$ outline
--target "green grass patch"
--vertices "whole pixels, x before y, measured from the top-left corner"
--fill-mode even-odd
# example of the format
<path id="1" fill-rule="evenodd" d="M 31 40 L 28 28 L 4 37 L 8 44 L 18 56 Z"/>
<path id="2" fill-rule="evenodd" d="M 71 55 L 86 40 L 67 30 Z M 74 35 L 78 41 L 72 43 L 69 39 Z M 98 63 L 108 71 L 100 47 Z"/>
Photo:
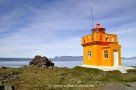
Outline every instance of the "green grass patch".
<path id="1" fill-rule="evenodd" d="M 18 89 L 37 90 L 35 89 L 42 90 L 46 89 L 51 90 L 56 89 L 60 90 L 63 88 L 59 87 L 60 88 L 52 87 L 48 87 L 51 85 L 67 85 L 69 84 L 74 85 L 78 85 L 82 84 L 83 85 L 94 84 L 95 86 L 99 86 L 95 83 L 113 83 L 111 82 L 117 83 L 115 82 L 119 83 L 136 82 L 136 69 L 132 70 L 129 70 L 128 73 L 124 74 L 123 74 L 118 71 L 113 71 L 105 72 L 101 70 L 88 68 L 81 67 L 77 66 L 73 68 L 69 69 L 70 68 L 54 68 L 56 69 L 48 68 L 37 67 L 31 66 L 33 67 L 21 68 L 12 68 L 4 69 L 0 68 L 0 82 L 2 81 L 5 75 L 10 74 L 19 76 L 19 80 L 17 80 L 10 82 L 2 83 L 2 85 L 12 85 L 16 87 Z M 74 88 L 65 88 L 68 90 L 75 89 L 79 89 L 76 87 Z"/>

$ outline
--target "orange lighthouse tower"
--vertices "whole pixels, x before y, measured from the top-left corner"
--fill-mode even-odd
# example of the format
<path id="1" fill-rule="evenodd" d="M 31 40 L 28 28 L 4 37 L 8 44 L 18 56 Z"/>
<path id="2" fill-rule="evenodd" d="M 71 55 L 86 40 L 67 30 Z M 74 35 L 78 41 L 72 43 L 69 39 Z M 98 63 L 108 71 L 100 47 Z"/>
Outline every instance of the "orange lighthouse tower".
<path id="1" fill-rule="evenodd" d="M 83 65 L 81 66 L 88 67 L 100 67 L 98 66 L 107 67 L 117 67 L 122 66 L 121 57 L 121 50 L 120 52 L 121 46 L 118 44 L 117 35 L 113 34 L 109 34 L 105 32 L 105 28 L 100 25 L 101 24 L 96 24 L 96 26 L 90 31 L 92 31 L 91 34 L 86 35 L 81 38 L 81 44 L 83 47 Z"/>

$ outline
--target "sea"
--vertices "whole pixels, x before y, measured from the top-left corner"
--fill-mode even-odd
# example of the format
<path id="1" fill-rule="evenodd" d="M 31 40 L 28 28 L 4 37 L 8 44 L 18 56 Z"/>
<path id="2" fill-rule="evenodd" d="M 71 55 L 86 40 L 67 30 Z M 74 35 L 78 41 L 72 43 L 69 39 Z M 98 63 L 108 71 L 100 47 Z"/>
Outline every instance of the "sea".
<path id="1" fill-rule="evenodd" d="M 25 65 L 27 65 L 28 67 L 30 60 L 31 62 L 32 58 L 0 58 L 0 67 L 4 67 L 2 66 L 7 67 L 12 67 L 16 68 L 21 67 Z M 70 60 L 66 59 L 68 60 L 52 60 L 52 61 L 55 65 L 55 66 L 59 67 L 63 67 L 72 68 L 76 66 L 81 66 L 82 64 L 82 60 Z M 125 66 L 136 66 L 136 59 L 126 59 L 122 60 L 122 65 Z"/>

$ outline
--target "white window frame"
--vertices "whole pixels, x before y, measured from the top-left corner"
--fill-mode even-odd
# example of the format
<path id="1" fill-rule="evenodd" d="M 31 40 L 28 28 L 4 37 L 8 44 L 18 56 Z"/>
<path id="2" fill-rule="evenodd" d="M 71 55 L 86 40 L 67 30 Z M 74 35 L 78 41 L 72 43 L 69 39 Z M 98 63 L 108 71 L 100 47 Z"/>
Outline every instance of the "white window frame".
<path id="1" fill-rule="evenodd" d="M 103 56 L 106 60 L 107 58 L 108 60 L 109 56 L 108 50 L 103 50 Z"/>

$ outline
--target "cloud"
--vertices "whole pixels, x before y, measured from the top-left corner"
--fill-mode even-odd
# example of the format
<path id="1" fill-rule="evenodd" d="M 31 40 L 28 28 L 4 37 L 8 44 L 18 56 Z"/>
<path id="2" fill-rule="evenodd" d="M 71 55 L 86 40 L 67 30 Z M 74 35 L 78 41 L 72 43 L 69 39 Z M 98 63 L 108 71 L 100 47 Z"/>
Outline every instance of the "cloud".
<path id="1" fill-rule="evenodd" d="M 47 55 L 47 56 L 51 57 L 65 55 L 78 55 L 76 56 L 82 55 L 82 47 L 80 44 L 80 39 L 82 35 L 90 33 L 91 24 L 90 13 L 90 9 L 91 1 L 89 0 L 71 0 L 73 1 L 67 0 L 60 1 L 56 0 L 52 1 L 44 0 L 36 1 L 32 2 L 31 0 L 26 2 L 29 2 L 27 3 L 23 3 L 23 5 L 19 4 L 21 8 L 17 8 L 13 3 L 10 4 L 11 10 L 5 14 L 0 14 L 0 20 L 1 18 L 0 25 L 1 27 L 0 32 L 1 36 L 0 37 L 0 56 L 3 57 L 32 57 L 37 54 Z M 136 39 L 134 32 L 136 27 L 135 24 L 135 5 L 134 0 L 126 1 L 128 0 L 122 0 L 118 1 L 112 0 L 107 0 L 103 2 L 103 0 L 93 0 L 94 23 L 95 23 L 99 22 L 103 24 L 107 30 L 108 33 L 113 33 L 118 34 L 119 38 L 119 41 L 123 48 L 123 53 L 127 53 L 124 51 L 132 51 L 133 53 L 126 55 L 133 55 L 135 54 L 131 48 L 135 48 L 134 47 L 136 43 L 132 41 Z M 126 40 L 131 44 L 126 44 L 125 41 Z M 19 2 L 15 0 L 16 4 L 17 3 Z M 8 10 L 9 8 L 4 7 Z M 13 4 L 13 8 L 11 7 Z M 2 11 L 0 11 L 0 13 L 2 13 Z M 122 54 L 125 55 L 127 54 Z"/>

